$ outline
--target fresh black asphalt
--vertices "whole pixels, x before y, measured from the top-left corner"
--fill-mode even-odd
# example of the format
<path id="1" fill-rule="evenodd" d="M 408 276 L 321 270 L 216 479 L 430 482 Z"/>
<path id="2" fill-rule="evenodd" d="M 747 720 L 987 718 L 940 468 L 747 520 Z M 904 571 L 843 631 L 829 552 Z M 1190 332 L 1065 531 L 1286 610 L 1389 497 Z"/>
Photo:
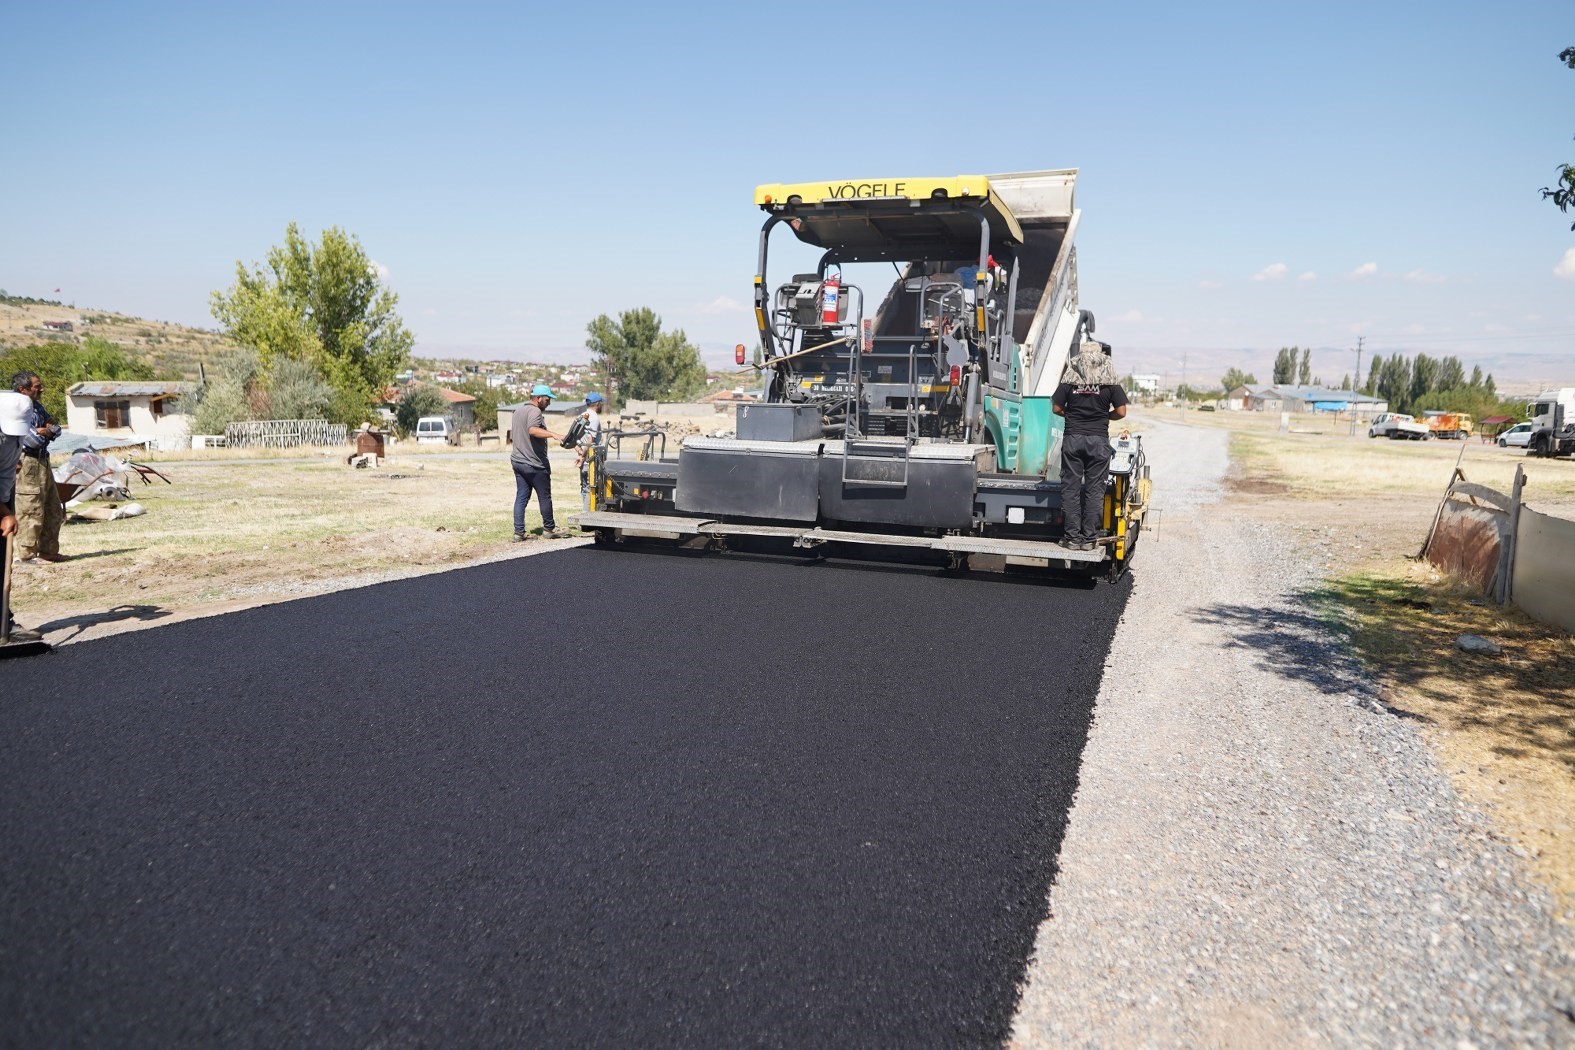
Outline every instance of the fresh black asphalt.
<path id="1" fill-rule="evenodd" d="M 574 549 L 130 633 L 0 664 L 0 1039 L 12 1046 L 965 1046 L 998 1044 L 1006 1035 L 1059 847 L 1104 660 L 1128 587 L 1083 589 L 948 577 L 930 570 Z"/>

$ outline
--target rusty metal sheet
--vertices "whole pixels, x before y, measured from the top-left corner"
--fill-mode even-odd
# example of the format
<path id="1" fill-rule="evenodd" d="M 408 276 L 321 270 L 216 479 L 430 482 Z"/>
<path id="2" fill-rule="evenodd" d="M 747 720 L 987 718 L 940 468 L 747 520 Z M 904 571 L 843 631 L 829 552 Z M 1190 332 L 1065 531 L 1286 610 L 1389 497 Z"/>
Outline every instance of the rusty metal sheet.
<path id="1" fill-rule="evenodd" d="M 1492 594 L 1499 565 L 1503 543 L 1508 530 L 1508 514 L 1495 508 L 1469 505 L 1455 500 L 1447 500 L 1426 554 L 1427 560 L 1440 569 L 1467 581 L 1485 593 Z"/>

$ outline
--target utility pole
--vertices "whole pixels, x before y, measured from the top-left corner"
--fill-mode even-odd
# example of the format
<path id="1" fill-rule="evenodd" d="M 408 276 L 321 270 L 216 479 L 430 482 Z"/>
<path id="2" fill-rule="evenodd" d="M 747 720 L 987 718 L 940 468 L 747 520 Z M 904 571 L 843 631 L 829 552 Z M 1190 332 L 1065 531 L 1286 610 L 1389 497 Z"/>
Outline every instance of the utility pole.
<path id="1" fill-rule="evenodd" d="M 1361 368 L 1362 353 L 1365 337 L 1358 336 L 1358 347 L 1354 349 L 1357 356 L 1356 370 L 1353 382 L 1353 401 L 1351 427 L 1350 432 L 1352 437 L 1356 435 L 1359 415 L 1358 409 L 1360 402 L 1356 399 L 1362 395 L 1363 383 Z"/>

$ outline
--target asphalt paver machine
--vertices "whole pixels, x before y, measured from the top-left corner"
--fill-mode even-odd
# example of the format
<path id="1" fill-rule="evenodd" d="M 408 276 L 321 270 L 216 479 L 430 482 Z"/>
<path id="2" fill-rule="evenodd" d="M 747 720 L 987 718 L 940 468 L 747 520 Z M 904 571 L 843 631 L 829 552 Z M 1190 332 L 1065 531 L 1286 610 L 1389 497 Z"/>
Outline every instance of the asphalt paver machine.
<path id="1" fill-rule="evenodd" d="M 817 554 L 933 560 L 953 568 L 992 571 L 1037 570 L 1118 578 L 1130 563 L 1148 503 L 1148 471 L 1140 435 L 1117 435 L 1104 512 L 1105 536 L 1092 552 L 1063 547 L 1059 476 L 1062 424 L 1050 404 L 1070 351 L 1094 340 L 1094 319 L 1078 302 L 1074 169 L 987 176 L 761 185 L 754 201 L 768 216 L 761 231 L 754 294 L 760 400 L 738 405 L 734 438 L 691 437 L 672 455 L 629 459 L 596 450 L 592 509 L 575 520 L 602 544 L 660 541 L 701 548 L 788 548 Z M 772 235 L 783 230 L 820 252 L 817 268 L 773 285 L 767 275 Z M 865 262 L 891 266 L 889 287 L 866 287 L 850 269 Z"/>

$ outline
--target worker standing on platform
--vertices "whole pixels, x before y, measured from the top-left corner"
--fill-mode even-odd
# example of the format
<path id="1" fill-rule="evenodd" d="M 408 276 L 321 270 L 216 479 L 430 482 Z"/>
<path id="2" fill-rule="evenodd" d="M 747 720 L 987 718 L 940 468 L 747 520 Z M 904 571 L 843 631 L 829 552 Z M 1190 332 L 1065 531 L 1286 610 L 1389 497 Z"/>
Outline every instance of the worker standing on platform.
<path id="1" fill-rule="evenodd" d="M 584 429 L 576 445 L 576 465 L 579 471 L 582 499 L 582 510 L 590 511 L 590 489 L 589 466 L 592 449 L 599 444 L 602 423 L 600 413 L 605 403 L 605 398 L 600 393 L 592 392 L 586 396 L 586 407 L 581 417 L 585 422 Z"/>
<path id="2" fill-rule="evenodd" d="M 551 388 L 544 384 L 536 384 L 530 398 L 516 409 L 511 422 L 511 464 L 516 480 L 516 496 L 513 513 L 513 540 L 517 542 L 525 540 L 525 513 L 532 491 L 537 495 L 543 523 L 543 536 L 549 538 L 562 538 L 569 534 L 556 528 L 551 489 L 550 467 L 548 461 L 548 440 L 561 440 L 563 436 L 546 429 L 544 411 L 553 399 Z"/>
<path id="3" fill-rule="evenodd" d="M 1128 401 L 1111 365 L 1108 344 L 1090 341 L 1082 343 L 1069 361 L 1052 399 L 1052 411 L 1066 420 L 1062 443 L 1061 500 L 1064 519 L 1062 546 L 1072 550 L 1093 551 L 1099 533 L 1112 453 L 1109 438 L 1109 422 L 1125 418 Z"/>

